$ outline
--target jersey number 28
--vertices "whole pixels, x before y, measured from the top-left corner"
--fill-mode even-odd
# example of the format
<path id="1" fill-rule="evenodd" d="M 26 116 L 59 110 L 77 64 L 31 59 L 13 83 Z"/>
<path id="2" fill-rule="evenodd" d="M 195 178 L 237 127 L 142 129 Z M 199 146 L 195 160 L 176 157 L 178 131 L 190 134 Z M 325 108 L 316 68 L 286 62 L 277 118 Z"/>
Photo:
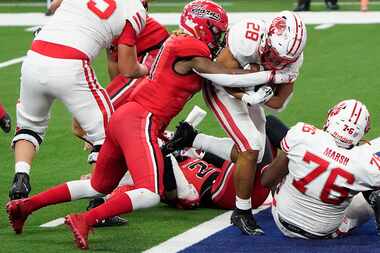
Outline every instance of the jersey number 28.
<path id="1" fill-rule="evenodd" d="M 116 8 L 116 2 L 113 0 L 89 0 L 87 3 L 87 5 L 88 9 L 92 11 L 95 14 L 101 19 L 107 19 L 112 15 Z"/>
<path id="2" fill-rule="evenodd" d="M 338 205 L 342 203 L 348 197 L 349 193 L 347 188 L 336 185 L 335 182 L 338 176 L 344 179 L 347 184 L 353 184 L 355 179 L 353 175 L 346 171 L 341 168 L 333 168 L 330 173 L 324 185 L 320 194 L 320 200 L 324 202 L 329 204 Z M 302 160 L 308 164 L 312 162 L 318 165 L 317 167 L 310 172 L 304 177 L 298 180 L 293 180 L 293 186 L 297 188 L 300 192 L 305 193 L 307 189 L 307 185 L 314 180 L 323 174 L 327 170 L 329 166 L 329 162 L 309 152 L 306 152 Z M 338 197 L 330 197 L 331 190 L 337 192 L 341 195 Z"/>

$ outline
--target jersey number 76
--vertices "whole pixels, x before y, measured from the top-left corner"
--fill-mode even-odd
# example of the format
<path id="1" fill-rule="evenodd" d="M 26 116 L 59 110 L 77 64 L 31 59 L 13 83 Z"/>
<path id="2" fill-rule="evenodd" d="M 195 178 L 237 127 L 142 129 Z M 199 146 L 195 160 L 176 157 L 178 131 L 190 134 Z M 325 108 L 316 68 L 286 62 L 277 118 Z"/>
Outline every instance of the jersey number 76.
<path id="1" fill-rule="evenodd" d="M 344 187 L 336 185 L 335 183 L 338 176 L 344 179 L 347 184 L 353 184 L 355 180 L 354 175 L 348 172 L 341 168 L 332 168 L 330 173 L 324 185 L 320 194 L 320 200 L 325 203 L 336 205 L 340 204 L 348 197 L 349 193 L 348 189 Z M 314 180 L 326 172 L 330 164 L 329 162 L 309 152 L 306 152 L 302 160 L 308 164 L 312 162 L 318 165 L 317 167 L 310 172 L 304 177 L 297 180 L 293 180 L 292 184 L 302 193 L 305 193 L 307 190 L 307 185 Z M 337 192 L 341 195 L 338 197 L 330 197 L 331 190 Z"/>

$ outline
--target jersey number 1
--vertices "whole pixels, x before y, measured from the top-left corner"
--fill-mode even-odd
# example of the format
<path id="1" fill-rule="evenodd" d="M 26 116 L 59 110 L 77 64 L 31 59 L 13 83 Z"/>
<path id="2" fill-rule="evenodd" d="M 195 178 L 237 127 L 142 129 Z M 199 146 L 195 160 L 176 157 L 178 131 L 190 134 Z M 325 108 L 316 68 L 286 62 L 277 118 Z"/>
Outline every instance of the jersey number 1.
<path id="1" fill-rule="evenodd" d="M 87 2 L 87 6 L 89 10 L 90 10 L 100 18 L 103 19 L 107 19 L 112 15 L 116 8 L 116 2 L 113 0 L 90 0 Z"/>
<path id="2" fill-rule="evenodd" d="M 334 184 L 338 176 L 344 178 L 347 184 L 353 184 L 355 179 L 352 174 L 340 168 L 333 168 L 330 173 L 327 179 L 325 184 L 322 189 L 320 196 L 320 198 L 323 202 L 335 205 L 339 205 L 341 203 L 347 198 L 349 193 L 347 188 L 339 186 Z M 327 170 L 329 165 L 329 162 L 307 151 L 304 156 L 303 161 L 309 164 L 312 162 L 319 165 L 304 177 L 298 180 L 293 180 L 293 186 L 297 188 L 300 192 L 305 193 L 307 189 L 306 187 L 310 182 L 314 180 Z M 331 198 L 330 195 L 331 191 L 339 192 L 340 196 L 336 198 Z"/>

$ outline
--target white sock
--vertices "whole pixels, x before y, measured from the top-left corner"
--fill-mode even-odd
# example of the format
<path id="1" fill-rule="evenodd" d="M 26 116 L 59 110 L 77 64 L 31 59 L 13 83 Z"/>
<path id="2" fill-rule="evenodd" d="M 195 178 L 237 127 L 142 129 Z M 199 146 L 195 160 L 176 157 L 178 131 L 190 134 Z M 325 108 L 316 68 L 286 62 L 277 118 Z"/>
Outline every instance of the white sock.
<path id="1" fill-rule="evenodd" d="M 29 175 L 30 173 L 31 166 L 27 162 L 21 161 L 17 162 L 16 161 L 15 168 L 15 173 L 25 173 Z"/>
<path id="2" fill-rule="evenodd" d="M 104 194 L 97 192 L 91 185 L 90 179 L 85 179 L 87 180 L 78 180 L 67 182 L 67 185 L 70 192 L 71 198 L 71 200 L 75 200 L 85 198 L 93 198 L 100 197 L 104 196 Z"/>
<path id="3" fill-rule="evenodd" d="M 225 160 L 231 160 L 231 152 L 234 145 L 233 139 L 227 138 L 215 137 L 200 133 L 195 138 L 193 143 L 193 147 L 213 154 L 216 155 Z"/>
<path id="4" fill-rule="evenodd" d="M 236 197 L 236 204 L 235 204 L 238 209 L 243 210 L 248 210 L 252 208 L 251 202 L 251 198 L 247 199 L 242 199 L 237 196 Z"/>

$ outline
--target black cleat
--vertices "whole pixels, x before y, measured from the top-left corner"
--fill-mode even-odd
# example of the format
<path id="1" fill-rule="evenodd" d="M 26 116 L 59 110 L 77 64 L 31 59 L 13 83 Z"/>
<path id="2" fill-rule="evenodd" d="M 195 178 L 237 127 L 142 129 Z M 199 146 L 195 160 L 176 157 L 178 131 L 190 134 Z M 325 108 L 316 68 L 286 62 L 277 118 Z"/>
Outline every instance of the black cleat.
<path id="1" fill-rule="evenodd" d="M 9 192 L 9 196 L 10 200 L 13 200 L 27 198 L 31 190 L 29 175 L 25 173 L 16 173 L 14 177 L 13 183 Z"/>
<path id="2" fill-rule="evenodd" d="M 192 147 L 193 142 L 195 138 L 198 133 L 198 131 L 193 128 L 189 123 L 185 122 L 180 122 L 180 123 L 176 128 L 176 130 L 172 139 L 165 144 L 162 149 L 164 154 L 165 155 L 166 155 L 175 151 L 180 150 L 187 147 Z"/>
<path id="3" fill-rule="evenodd" d="M 119 226 L 126 225 L 128 224 L 128 220 L 123 218 L 119 216 L 113 216 L 115 217 L 108 218 L 101 220 L 96 224 L 95 223 L 94 227 L 102 227 Z M 95 198 L 89 202 L 87 209 L 88 210 L 92 209 L 104 203 L 106 201 L 102 198 Z"/>
<path id="4" fill-rule="evenodd" d="M 260 226 L 257 224 L 251 209 L 247 210 L 241 210 L 237 208 L 236 207 L 231 216 L 231 223 L 240 229 L 243 234 L 255 236 L 258 235 L 263 235 L 264 233 Z"/>
<path id="5" fill-rule="evenodd" d="M 377 226 L 377 233 L 380 237 L 380 190 L 374 190 L 376 191 L 371 191 L 369 195 L 367 200 L 371 206 L 374 212 Z"/>
<path id="6" fill-rule="evenodd" d="M 301 4 L 297 6 L 293 11 L 297 12 L 304 11 L 310 11 L 310 5 L 305 4 Z"/>
<path id="7" fill-rule="evenodd" d="M 326 1 L 326 8 L 329 10 L 333 10 L 331 11 L 338 10 L 339 10 L 339 5 L 337 3 L 329 2 L 331 1 Z"/>
<path id="8" fill-rule="evenodd" d="M 9 133 L 11 129 L 11 119 L 9 115 L 9 114 L 6 113 L 4 117 L 0 119 L 0 126 L 5 133 Z"/>

